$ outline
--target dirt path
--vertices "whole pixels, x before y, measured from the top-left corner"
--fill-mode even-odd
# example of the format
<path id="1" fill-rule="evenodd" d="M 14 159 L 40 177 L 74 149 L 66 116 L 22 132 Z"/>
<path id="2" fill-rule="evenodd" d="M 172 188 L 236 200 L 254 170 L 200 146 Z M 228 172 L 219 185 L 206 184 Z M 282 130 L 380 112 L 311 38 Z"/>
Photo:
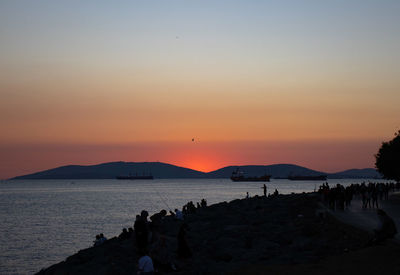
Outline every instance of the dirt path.
<path id="1" fill-rule="evenodd" d="M 265 274 L 286 275 L 290 274 L 303 275 L 334 275 L 338 274 L 343 275 L 352 275 L 356 274 L 371 275 L 379 274 L 384 275 L 400 274 L 400 263 L 398 260 L 400 256 L 400 234 L 398 233 L 395 240 L 388 241 L 378 245 L 368 246 L 362 249 L 350 251 L 339 255 L 329 256 L 321 260 L 314 263 L 310 263 L 291 265 L 261 265 L 249 266 L 232 273 L 233 275 L 242 274 Z M 350 208 L 343 211 L 332 211 L 323 206 L 325 210 L 329 212 L 340 221 L 360 229 L 373 233 L 373 230 L 379 226 L 379 220 L 376 213 L 376 209 L 362 209 L 362 203 L 360 199 L 354 199 Z M 400 191 L 396 194 L 392 194 L 388 201 L 383 202 L 379 201 L 379 206 L 395 221 L 398 231 L 400 231 Z"/>
<path id="2" fill-rule="evenodd" d="M 379 221 L 378 217 L 376 213 L 376 208 L 372 208 L 362 209 L 362 201 L 358 198 L 353 199 L 351 206 L 347 209 L 343 211 L 337 210 L 338 211 L 327 210 L 339 220 L 346 223 L 356 227 L 367 231 L 373 234 L 373 230 L 379 227 Z M 400 192 L 391 194 L 388 201 L 379 201 L 379 207 L 385 211 L 395 222 L 398 232 L 400 229 Z M 400 242 L 400 234 L 398 233 L 395 238 Z"/>

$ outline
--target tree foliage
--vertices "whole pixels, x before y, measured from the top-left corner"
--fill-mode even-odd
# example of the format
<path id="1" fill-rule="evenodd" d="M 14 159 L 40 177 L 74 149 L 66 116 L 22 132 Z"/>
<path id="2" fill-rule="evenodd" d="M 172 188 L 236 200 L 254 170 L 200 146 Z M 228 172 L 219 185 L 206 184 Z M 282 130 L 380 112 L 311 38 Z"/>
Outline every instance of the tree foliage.
<path id="1" fill-rule="evenodd" d="M 375 155 L 376 159 L 375 165 L 377 169 L 386 179 L 390 179 L 395 180 L 398 182 L 400 181 L 400 129 L 395 135 L 395 136 L 391 141 L 387 142 L 383 142 L 377 154 Z"/>

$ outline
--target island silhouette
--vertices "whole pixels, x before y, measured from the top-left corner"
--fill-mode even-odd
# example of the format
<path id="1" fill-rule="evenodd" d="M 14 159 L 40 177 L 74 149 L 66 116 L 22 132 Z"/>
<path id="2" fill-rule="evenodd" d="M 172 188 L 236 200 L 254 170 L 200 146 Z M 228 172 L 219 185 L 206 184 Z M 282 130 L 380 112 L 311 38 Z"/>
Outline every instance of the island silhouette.
<path id="1" fill-rule="evenodd" d="M 118 176 L 131 174 L 146 175 L 150 174 L 156 179 L 181 178 L 229 178 L 236 169 L 238 168 L 250 176 L 255 176 L 267 174 L 272 176 L 272 178 L 287 178 L 291 176 L 314 176 L 325 175 L 329 178 L 383 178 L 374 168 L 356 169 L 352 169 L 334 173 L 328 173 L 311 169 L 297 165 L 291 164 L 253 165 L 231 166 L 227 166 L 217 170 L 209 172 L 203 172 L 166 163 L 158 162 L 121 162 L 111 162 L 94 165 L 71 165 L 63 166 L 30 174 L 18 176 L 11 179 L 114 179 Z"/>

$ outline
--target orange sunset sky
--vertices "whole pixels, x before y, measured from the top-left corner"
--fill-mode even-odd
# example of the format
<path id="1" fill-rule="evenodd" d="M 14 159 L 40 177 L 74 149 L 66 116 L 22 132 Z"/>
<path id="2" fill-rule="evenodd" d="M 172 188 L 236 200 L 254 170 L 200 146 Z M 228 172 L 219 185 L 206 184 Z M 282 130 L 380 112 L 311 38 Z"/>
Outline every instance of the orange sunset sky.
<path id="1" fill-rule="evenodd" d="M 400 1 L 394 1 L 89 1 L 10 1 L 0 2 L 0 179 L 70 164 L 94 164 L 111 161 L 161 161 L 203 171 L 210 171 L 227 165 L 292 163 L 327 172 L 374 166 L 374 156 L 382 141 L 391 139 L 400 126 Z"/>

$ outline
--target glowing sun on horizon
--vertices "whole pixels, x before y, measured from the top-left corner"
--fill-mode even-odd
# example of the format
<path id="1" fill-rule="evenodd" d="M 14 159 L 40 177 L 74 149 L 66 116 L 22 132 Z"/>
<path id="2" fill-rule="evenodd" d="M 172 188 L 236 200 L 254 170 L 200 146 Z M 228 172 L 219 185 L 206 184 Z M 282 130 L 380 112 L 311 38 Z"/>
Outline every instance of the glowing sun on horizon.
<path id="1" fill-rule="evenodd" d="M 214 157 L 198 156 L 191 156 L 193 157 L 188 156 L 187 158 L 175 162 L 176 165 L 195 170 L 203 172 L 209 172 L 215 170 L 216 170 L 222 167 L 221 163 L 215 158 Z"/>

